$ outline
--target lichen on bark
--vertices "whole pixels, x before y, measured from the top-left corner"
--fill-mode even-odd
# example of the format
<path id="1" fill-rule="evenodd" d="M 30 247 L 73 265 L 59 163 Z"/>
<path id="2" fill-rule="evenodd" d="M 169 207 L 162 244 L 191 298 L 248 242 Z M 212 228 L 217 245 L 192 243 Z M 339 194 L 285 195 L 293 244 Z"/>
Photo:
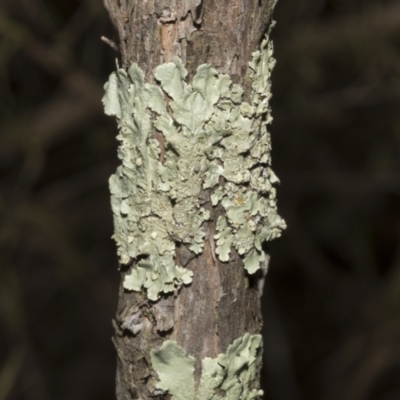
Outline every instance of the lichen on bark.
<path id="1" fill-rule="evenodd" d="M 236 339 L 228 348 L 226 354 L 219 354 L 217 358 L 206 357 L 202 361 L 202 369 L 199 384 L 195 386 L 194 373 L 194 357 L 188 356 L 185 352 L 176 342 L 169 340 L 164 342 L 160 348 L 151 351 L 152 366 L 157 374 L 159 381 L 156 387 L 171 395 L 171 400 L 244 400 L 259 399 L 263 394 L 262 390 L 252 387 L 259 377 L 262 356 L 262 335 L 251 335 L 247 333 L 243 337 Z"/>
<path id="2" fill-rule="evenodd" d="M 271 95 L 270 74 L 275 62 L 272 56 L 272 43 L 267 36 L 249 64 L 250 68 L 251 91 L 247 102 L 243 100 L 243 88 L 225 74 L 220 74 L 208 64 L 199 65 L 191 83 L 186 83 L 187 71 L 178 57 L 157 67 L 154 72 L 156 84 L 145 83 L 144 74 L 137 64 L 132 64 L 128 71 L 117 67 L 105 87 L 106 93 L 103 99 L 106 114 L 116 116 L 119 124 L 119 154 L 122 164 L 110 179 L 111 200 L 114 217 L 115 238 L 121 264 L 128 264 L 132 259 L 136 262 L 130 274 L 125 277 L 124 288 L 140 292 L 145 287 L 149 300 L 157 300 L 162 293 L 168 293 L 193 280 L 192 272 L 177 264 L 175 257 L 175 247 L 181 243 L 197 254 L 202 252 L 205 234 L 202 224 L 210 218 L 210 199 L 213 206 L 222 205 L 226 213 L 218 218 L 215 237 L 208 238 L 216 241 L 215 251 L 220 261 L 227 263 L 232 246 L 243 256 L 245 269 L 251 274 L 256 272 L 265 258 L 262 244 L 279 236 L 286 223 L 277 215 L 276 192 L 273 186 L 278 180 L 270 167 L 270 136 L 266 126 L 272 121 L 269 103 Z M 160 148 L 156 132 L 162 132 L 166 148 Z"/>

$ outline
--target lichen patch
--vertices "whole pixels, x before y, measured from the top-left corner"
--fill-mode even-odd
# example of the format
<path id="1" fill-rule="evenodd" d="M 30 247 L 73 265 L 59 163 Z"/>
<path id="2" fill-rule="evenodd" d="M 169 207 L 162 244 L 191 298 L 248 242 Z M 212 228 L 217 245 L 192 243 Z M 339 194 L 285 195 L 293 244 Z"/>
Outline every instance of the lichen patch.
<path id="1" fill-rule="evenodd" d="M 151 351 L 152 366 L 159 379 L 156 388 L 171 394 L 171 400 L 220 400 L 224 399 L 235 400 L 245 400 L 258 399 L 263 395 L 263 391 L 253 387 L 254 383 L 258 381 L 260 368 L 262 360 L 262 335 L 251 335 L 247 332 L 243 337 L 236 339 L 228 348 L 226 354 L 219 354 L 217 358 L 204 358 L 201 364 L 202 370 L 199 384 L 195 388 L 194 373 L 194 358 L 187 355 L 183 349 L 174 341 L 168 340 L 164 342 L 160 348 Z"/>
<path id="2" fill-rule="evenodd" d="M 265 258 L 261 243 L 279 237 L 286 224 L 277 212 L 275 184 L 279 181 L 270 167 L 271 140 L 267 127 L 272 120 L 269 103 L 271 92 L 270 74 L 275 62 L 272 56 L 272 43 L 267 37 L 249 64 L 252 89 L 248 102 L 243 101 L 243 87 L 233 83 L 228 75 L 220 74 L 208 64 L 200 65 L 191 83 L 187 82 L 187 71 L 178 57 L 157 67 L 154 72 L 156 84 L 145 83 L 143 71 L 134 63 L 127 71 L 120 68 L 110 76 L 103 101 L 106 114 L 116 116 L 119 128 L 118 139 L 120 143 L 118 153 L 122 163 L 110 180 L 111 201 L 114 217 L 115 239 L 121 264 L 128 264 L 132 259 L 136 262 L 125 279 L 124 288 L 138 291 L 146 289 L 149 300 L 157 300 L 162 293 L 168 293 L 193 280 L 193 273 L 175 262 L 175 248 L 178 243 L 184 244 L 196 254 L 202 253 L 205 234 L 202 226 L 210 217 L 210 207 L 221 204 L 224 212 L 218 219 L 216 227 L 216 253 L 220 261 L 228 263 L 232 246 L 243 257 L 246 270 L 251 274 L 256 272 Z M 162 158 L 156 132 L 163 134 L 165 142 Z M 205 203 L 201 195 L 204 190 L 210 191 L 212 205 Z"/>

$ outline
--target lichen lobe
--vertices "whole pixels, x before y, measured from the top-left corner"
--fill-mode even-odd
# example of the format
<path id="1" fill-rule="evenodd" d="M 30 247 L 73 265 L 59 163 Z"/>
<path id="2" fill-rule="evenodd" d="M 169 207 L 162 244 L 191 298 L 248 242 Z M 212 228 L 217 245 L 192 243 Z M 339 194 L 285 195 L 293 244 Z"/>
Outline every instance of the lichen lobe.
<path id="1" fill-rule="evenodd" d="M 120 262 L 125 265 L 133 258 L 135 265 L 125 279 L 124 287 L 129 290 L 139 291 L 146 288 L 149 300 L 157 300 L 163 292 L 168 293 L 192 281 L 192 272 L 175 263 L 175 248 L 177 243 L 183 243 L 196 254 L 202 253 L 205 234 L 201 225 L 210 218 L 210 208 L 201 197 L 203 190 L 210 190 L 212 206 L 222 205 L 225 213 L 218 218 L 215 235 L 217 256 L 221 262 L 228 262 L 232 245 L 244 259 L 245 268 L 251 274 L 257 271 L 265 257 L 261 244 L 279 236 L 286 223 L 277 214 L 275 184 L 278 180 L 270 167 L 270 135 L 266 127 L 272 120 L 269 104 L 270 96 L 270 76 L 274 63 L 272 56 L 272 43 L 266 38 L 250 63 L 252 91 L 248 102 L 243 101 L 243 88 L 233 83 L 228 75 L 220 74 L 209 65 L 200 65 L 191 83 L 186 82 L 187 72 L 179 58 L 175 57 L 171 62 L 158 66 L 154 73 L 156 84 L 145 83 L 143 71 L 134 63 L 127 71 L 119 68 L 110 77 L 103 100 L 106 114 L 116 116 L 119 124 L 118 139 L 120 143 L 118 154 L 122 164 L 110 179 L 111 200 L 114 217 L 115 235 Z M 160 148 L 155 131 L 161 132 L 165 140 L 165 154 L 160 159 Z M 220 186 L 221 177 L 225 184 Z"/>
<path id="2" fill-rule="evenodd" d="M 194 376 L 194 357 L 188 356 L 185 352 L 176 342 L 169 340 L 164 342 L 160 348 L 151 352 L 152 367 L 160 380 L 155 387 L 171 394 L 171 400 L 220 400 L 224 399 L 235 400 L 245 400 L 258 399 L 263 395 L 263 391 L 252 386 L 258 381 L 262 358 L 262 335 L 251 335 L 247 333 L 242 337 L 237 339 L 229 346 L 225 354 L 221 354 L 216 358 L 206 358 L 202 360 L 202 371 L 199 385 L 195 385 Z"/>

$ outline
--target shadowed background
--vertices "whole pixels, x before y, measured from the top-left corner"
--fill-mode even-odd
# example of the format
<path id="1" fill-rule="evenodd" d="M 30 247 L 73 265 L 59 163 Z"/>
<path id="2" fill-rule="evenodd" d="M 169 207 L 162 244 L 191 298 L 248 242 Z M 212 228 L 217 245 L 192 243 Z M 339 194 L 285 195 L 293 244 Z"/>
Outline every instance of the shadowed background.
<path id="1" fill-rule="evenodd" d="M 399 1 L 367 0 L 279 0 L 274 18 L 279 21 L 273 33 L 277 63 L 273 76 L 273 166 L 282 183 L 278 190 L 280 214 L 286 219 L 289 227 L 282 237 L 271 244 L 272 261 L 263 298 L 265 351 L 262 379 L 267 400 L 327 399 L 362 400 L 400 400 L 400 156 L 400 5 Z M 115 121 L 102 115 L 102 85 L 115 67 L 116 53 L 100 40 L 100 36 L 115 37 L 100 0 L 0 0 L 0 400 L 108 400 L 114 397 L 115 354 L 111 341 L 111 320 L 117 305 L 118 276 L 107 180 L 118 164 Z"/>

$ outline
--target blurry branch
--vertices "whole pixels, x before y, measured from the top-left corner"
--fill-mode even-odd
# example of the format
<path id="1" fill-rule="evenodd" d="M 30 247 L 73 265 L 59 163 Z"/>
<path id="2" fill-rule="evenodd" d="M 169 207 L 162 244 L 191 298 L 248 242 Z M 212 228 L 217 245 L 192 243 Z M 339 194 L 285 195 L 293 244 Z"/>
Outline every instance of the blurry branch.
<path id="1" fill-rule="evenodd" d="M 20 117 L 22 122 L 5 120 L 2 125 L 3 141 L 0 151 L 0 156 L 4 162 L 12 163 L 21 150 L 25 153 L 25 158 L 21 177 L 25 183 L 34 183 L 43 168 L 44 155 L 47 149 L 65 137 L 72 134 L 81 126 L 94 117 L 103 115 L 100 102 L 101 94 L 101 86 L 94 81 L 88 76 L 80 72 L 71 72 L 64 80 L 65 91 L 56 96 L 30 116 Z"/>
<path id="2" fill-rule="evenodd" d="M 103 11 L 102 6 L 93 7 L 93 6 L 89 8 L 87 1 L 83 1 L 77 9 L 74 14 L 71 18 L 69 18 L 68 22 L 61 32 L 57 32 L 57 42 L 62 44 L 66 47 L 70 47 L 77 43 L 79 39 L 82 35 L 88 28 L 93 21 L 94 18 Z M 90 12 L 90 18 L 88 15 Z"/>
<path id="3" fill-rule="evenodd" d="M 25 326 L 24 311 L 22 301 L 22 297 L 20 285 L 16 271 L 8 266 L 2 258 L 0 266 L 0 315 L 2 320 L 5 321 L 8 329 L 10 338 L 16 341 L 22 336 Z M 3 246 L 8 245 L 15 250 L 15 239 L 2 233 L 7 229 L 6 222 L 2 220 L 2 227 L 0 231 L 0 244 Z"/>
<path id="4" fill-rule="evenodd" d="M 369 317 L 378 319 L 381 318 L 398 319 L 398 315 L 400 308 L 400 245 L 397 248 L 397 253 L 391 266 L 391 273 L 389 274 L 385 284 L 380 289 L 378 302 L 374 298 L 369 302 L 367 311 Z M 399 338 L 400 336 L 400 326 L 399 328 Z"/>
<path id="5" fill-rule="evenodd" d="M 394 2 L 391 4 L 387 4 L 383 7 L 378 7 L 374 10 L 366 13 L 348 16 L 340 19 L 336 19 L 332 22 L 325 22 L 309 26 L 302 30 L 297 27 L 291 40 L 287 40 L 287 47 L 293 51 L 293 46 L 299 50 L 304 49 L 312 49 L 320 55 L 326 53 L 330 53 L 347 42 L 352 41 L 365 40 L 372 37 L 374 39 L 387 37 L 398 32 L 400 24 L 400 3 Z"/>
<path id="6" fill-rule="evenodd" d="M 19 0 L 22 6 L 24 11 L 28 17 L 30 22 L 38 29 L 42 32 L 48 33 L 53 32 L 56 28 L 56 24 L 52 17 L 52 16 L 48 9 L 42 0 L 38 1 L 30 0 Z"/>
<path id="7" fill-rule="evenodd" d="M 323 171 L 317 172 L 313 171 L 295 172 L 280 172 L 280 178 L 285 184 L 281 190 L 299 193 L 316 192 L 343 194 L 364 194 L 369 192 L 381 194 L 382 193 L 395 193 L 400 194 L 400 174 L 394 171 L 384 171 L 380 172 L 372 171 L 359 172 L 331 171 Z"/>
<path id="8" fill-rule="evenodd" d="M 24 358 L 23 353 L 21 349 L 14 349 L 9 357 L 1 368 L 0 371 L 0 400 L 7 400 L 17 380 L 22 368 Z"/>
<path id="9" fill-rule="evenodd" d="M 3 2 L 0 7 L 0 69 L 3 107 L 0 120 L 0 271 L 0 329 L 1 333 L 0 380 L 0 400 L 19 398 L 46 400 L 68 396 L 68 390 L 59 393 L 60 382 L 71 382 L 71 372 L 81 371 L 80 355 L 74 359 L 71 367 L 64 353 L 73 353 L 68 346 L 76 343 L 78 327 L 66 329 L 81 310 L 61 311 L 63 323 L 58 326 L 52 320 L 56 311 L 59 316 L 61 306 L 81 293 L 89 302 L 94 285 L 92 280 L 87 291 L 80 290 L 79 285 L 85 285 L 89 278 L 101 276 L 99 263 L 92 262 L 103 257 L 104 251 L 99 243 L 97 232 L 87 234 L 92 219 L 101 226 L 105 216 L 97 211 L 102 202 L 99 186 L 105 186 L 110 167 L 105 160 L 104 144 L 105 130 L 101 123 L 103 114 L 100 100 L 103 93 L 102 84 L 86 70 L 93 70 L 92 65 L 100 64 L 99 75 L 104 72 L 102 43 L 92 51 L 91 45 L 104 27 L 101 20 L 93 18 L 104 9 L 98 0 L 80 1 L 81 6 L 66 3 L 66 7 L 42 0 L 18 0 Z M 86 321 L 79 321 L 78 325 L 89 326 Z M 97 296 L 104 300 L 104 292 Z M 64 14 L 65 8 L 73 15 Z M 34 186 L 40 177 L 40 184 Z"/>
<path id="10" fill-rule="evenodd" d="M 339 119 L 340 112 L 351 108 L 362 107 L 377 105 L 393 100 L 397 99 L 399 95 L 397 87 L 391 81 L 385 84 L 379 81 L 385 78 L 381 76 L 377 76 L 379 82 L 362 85 L 350 85 L 347 87 L 326 92 L 316 95 L 316 94 L 309 96 L 309 108 L 314 110 L 318 109 L 325 110 L 325 114 L 332 116 L 334 113 L 335 118 Z M 400 64 L 400 57 L 399 59 L 399 66 Z"/>
<path id="11" fill-rule="evenodd" d="M 21 149 L 25 154 L 25 160 L 21 175 L 25 183 L 34 183 L 43 167 L 44 152 L 56 141 L 61 139 L 66 135 L 72 134 L 75 129 L 97 115 L 102 115 L 102 109 L 100 101 L 103 92 L 101 85 L 83 71 L 77 70 L 72 66 L 68 52 L 59 46 L 45 45 L 38 41 L 28 29 L 7 17 L 4 13 L 0 13 L 0 33 L 17 45 L 43 67 L 48 72 L 62 76 L 64 91 L 56 96 L 34 113 L 31 117 L 27 116 L 23 118 L 19 115 L 17 119 L 28 122 L 21 124 L 17 121 L 10 124 L 11 121 L 3 121 L 3 142 L 0 152 L 3 162 L 12 162 Z"/>
<path id="12" fill-rule="evenodd" d="M 362 400 L 368 398 L 379 379 L 383 377 L 385 373 L 390 373 L 390 369 L 399 364 L 400 360 L 400 352 L 398 344 L 400 339 L 400 322 L 397 317 L 389 320 L 383 318 L 369 324 L 369 327 L 365 327 L 362 331 L 355 334 L 350 334 L 340 350 L 336 352 L 328 363 L 328 380 L 324 388 L 325 396 L 322 397 L 323 400 L 331 400 L 339 398 L 345 400 Z"/>
<path id="13" fill-rule="evenodd" d="M 44 44 L 37 40 L 31 31 L 26 27 L 9 18 L 0 10 L 0 33 L 4 38 L 13 42 L 17 45 L 45 70 L 50 73 L 62 76 L 66 75 L 65 81 L 73 85 L 81 94 L 85 94 L 90 96 L 92 100 L 94 99 L 98 100 L 102 93 L 102 88 L 90 77 L 82 71 L 76 71 L 72 64 L 70 54 L 73 49 L 68 50 L 65 46 L 50 45 Z M 80 78 L 78 82 L 70 81 L 75 76 Z M 66 30 L 66 36 L 73 35 Z M 94 92 L 89 91 L 88 89 L 94 89 Z"/>
<path id="14" fill-rule="evenodd" d="M 28 121 L 27 125 L 33 136 L 36 143 L 45 149 L 57 139 L 58 141 L 65 134 L 86 121 L 89 117 L 102 112 L 100 101 L 102 94 L 102 89 L 100 85 L 84 73 L 77 71 L 73 71 L 64 78 L 63 85 L 65 92 L 55 97 L 34 114 L 33 118 Z"/>
<path id="15" fill-rule="evenodd" d="M 79 251 L 73 244 L 71 237 L 71 230 L 68 223 L 63 220 L 61 216 L 51 212 L 45 207 L 32 202 L 18 204 L 13 211 L 12 220 L 35 234 L 29 236 L 29 248 L 38 252 L 47 252 L 52 255 L 57 262 L 59 275 L 62 277 L 64 282 L 74 281 L 78 278 L 85 276 L 90 270 L 90 265 L 86 256 Z M 43 248 L 43 243 L 46 243 L 48 248 Z M 85 269 L 80 268 L 85 265 Z"/>
<path id="16" fill-rule="evenodd" d="M 13 42 L 17 45 L 48 72 L 59 75 L 64 72 L 68 64 L 66 55 L 61 52 L 60 48 L 53 46 L 46 45 L 37 40 L 31 31 L 26 27 L 18 23 L 0 10 L 0 34 L 5 38 Z"/>
<path id="17" fill-rule="evenodd" d="M 372 390 L 379 378 L 392 366 L 400 361 L 400 356 L 398 351 L 399 327 L 392 325 L 381 327 L 386 330 L 382 332 L 378 330 L 373 336 L 373 345 L 368 346 L 366 353 L 356 369 L 350 378 L 347 376 L 348 382 L 345 383 L 345 400 L 360 400 L 365 399 Z M 398 336 L 394 338 L 392 337 L 394 332 Z M 392 331 L 391 336 L 386 334 Z"/>
<path id="18" fill-rule="evenodd" d="M 88 18 L 87 4 L 83 3 L 77 10 L 64 29 L 57 33 L 57 37 L 55 43 L 51 45 L 43 43 L 38 39 L 28 27 L 19 23 L 11 17 L 7 15 L 4 11 L 0 10 L 0 34 L 5 38 L 17 45 L 37 63 L 48 72 L 52 74 L 61 75 L 65 74 L 72 66 L 73 46 L 79 39 L 92 21 L 92 19 L 95 15 L 103 11 L 101 7 L 91 7 L 91 18 Z"/>
<path id="19" fill-rule="evenodd" d="M 49 185 L 43 189 L 36 195 L 36 199 L 39 203 L 44 204 L 49 208 L 56 209 L 71 203 L 77 198 L 81 198 L 86 194 L 91 192 L 94 190 L 105 186 L 106 184 L 104 177 L 109 175 L 111 171 L 115 168 L 114 162 L 108 162 L 85 170 L 81 172 L 57 181 Z"/>
<path id="20" fill-rule="evenodd" d="M 287 233 L 291 247 L 291 253 L 300 265 L 307 277 L 310 284 L 325 293 L 332 293 L 332 290 L 339 281 L 342 276 L 341 271 L 337 269 L 335 263 L 323 255 L 319 247 L 318 243 L 314 240 L 305 232 L 292 205 L 291 208 L 287 207 L 285 216 L 291 228 Z"/>
<path id="21" fill-rule="evenodd" d="M 290 341 L 285 328 L 285 324 L 277 301 L 273 294 L 271 284 L 267 282 L 264 294 L 263 307 L 263 314 L 267 316 L 268 323 L 264 324 L 262 333 L 264 340 L 263 366 L 266 370 L 268 379 L 264 384 L 268 387 L 272 399 L 284 399 L 297 400 L 301 398 L 295 368 L 293 357 L 293 343 Z"/>
<path id="22" fill-rule="evenodd" d="M 353 324 L 341 333 L 344 339 L 341 347 L 333 354 L 327 364 L 327 380 L 324 387 L 325 394 L 321 400 L 331 400 L 339 398 L 345 400 L 363 400 L 371 397 L 380 381 L 386 377 L 394 374 L 398 383 L 398 373 L 396 368 L 400 363 L 400 320 L 398 315 L 400 304 L 400 248 L 397 246 L 397 254 L 391 268 L 391 273 L 385 278 L 371 286 L 370 296 L 366 296 L 367 301 L 361 303 L 361 308 L 357 310 L 362 323 L 355 329 Z M 384 398 L 398 399 L 398 390 L 393 397 L 389 396 Z M 355 282 L 360 283 L 354 276 Z"/>
<path id="23" fill-rule="evenodd" d="M 0 364 L 0 400 L 5 400 L 9 398 L 10 393 L 15 385 L 22 369 L 24 360 L 23 339 L 25 332 L 25 318 L 19 281 L 16 271 L 8 266 L 6 262 L 7 257 L 0 257 L 0 320 L 6 328 L 6 332 L 9 356 L 5 361 Z M 2 218 L 0 233 L 0 251 L 6 246 L 8 246 L 14 249 L 13 241 L 8 232 L 4 232 L 6 229 L 4 220 Z"/>

